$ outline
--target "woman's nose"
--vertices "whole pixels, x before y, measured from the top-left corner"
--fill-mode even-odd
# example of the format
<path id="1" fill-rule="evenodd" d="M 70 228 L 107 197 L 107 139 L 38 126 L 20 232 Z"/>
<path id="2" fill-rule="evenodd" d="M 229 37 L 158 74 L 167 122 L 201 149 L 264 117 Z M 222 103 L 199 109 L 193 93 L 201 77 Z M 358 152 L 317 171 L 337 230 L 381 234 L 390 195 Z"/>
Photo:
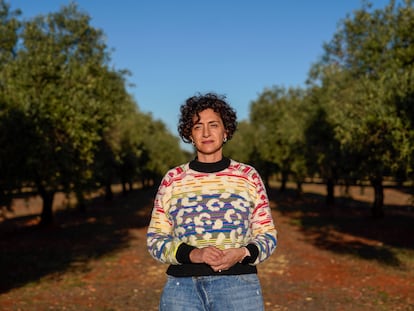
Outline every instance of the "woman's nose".
<path id="1" fill-rule="evenodd" d="M 203 137 L 207 137 L 211 134 L 210 133 L 208 126 L 207 126 L 203 128 Z"/>

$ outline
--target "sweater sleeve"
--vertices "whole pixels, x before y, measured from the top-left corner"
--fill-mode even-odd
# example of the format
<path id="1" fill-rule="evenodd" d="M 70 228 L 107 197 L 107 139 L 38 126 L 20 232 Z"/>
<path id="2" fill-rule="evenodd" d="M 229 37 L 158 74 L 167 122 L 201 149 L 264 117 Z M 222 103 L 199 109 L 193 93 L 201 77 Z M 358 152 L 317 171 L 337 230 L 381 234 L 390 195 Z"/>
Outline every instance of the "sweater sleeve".
<path id="1" fill-rule="evenodd" d="M 255 205 L 250 221 L 250 228 L 252 235 L 252 237 L 248 244 L 253 244 L 258 248 L 257 258 L 254 253 L 252 260 L 254 260 L 251 264 L 255 265 L 267 259 L 273 252 L 276 248 L 277 244 L 277 233 L 272 216 L 268 198 L 262 179 L 254 168 L 252 176 L 255 194 Z"/>
<path id="2" fill-rule="evenodd" d="M 171 170 L 163 178 L 156 194 L 150 223 L 147 232 L 147 247 L 149 252 L 153 258 L 163 263 L 174 264 L 180 264 L 176 258 L 177 251 L 182 243 L 172 234 L 173 224 L 168 215 L 168 211 L 171 198 L 171 185 L 175 175 L 176 175 L 176 171 Z"/>

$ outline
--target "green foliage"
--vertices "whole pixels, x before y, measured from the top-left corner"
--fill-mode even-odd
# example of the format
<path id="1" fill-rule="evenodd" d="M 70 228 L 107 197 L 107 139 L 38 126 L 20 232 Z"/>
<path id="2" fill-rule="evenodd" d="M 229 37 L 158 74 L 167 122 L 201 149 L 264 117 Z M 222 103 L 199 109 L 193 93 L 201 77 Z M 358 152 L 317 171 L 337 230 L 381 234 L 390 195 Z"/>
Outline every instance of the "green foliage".
<path id="1" fill-rule="evenodd" d="M 153 121 L 150 125 L 144 139 L 149 161 L 148 161 L 145 167 L 157 177 L 164 175 L 167 170 L 185 161 L 185 156 L 183 152 L 179 147 L 179 139 L 168 132 L 165 125 L 160 121 Z"/>
<path id="2" fill-rule="evenodd" d="M 97 93 L 109 85 L 105 85 L 103 48 L 99 32 L 89 26 L 89 19 L 84 15 L 76 11 L 76 7 L 71 6 L 57 13 L 41 16 L 24 24 L 21 47 L 14 59 L 5 66 L 4 75 L 8 82 L 4 88 L 5 98 L 8 103 L 21 111 L 34 125 L 34 138 L 29 146 L 34 152 L 28 153 L 28 175 L 35 183 L 55 190 L 63 184 L 69 185 L 73 176 L 86 177 L 91 173 L 83 169 L 92 161 L 94 147 L 99 138 L 99 134 L 108 122 L 110 114 L 116 109 L 106 109 Z M 81 33 L 85 32 L 92 34 L 79 39 Z M 89 50 L 84 47 L 90 45 Z"/>
<path id="3" fill-rule="evenodd" d="M 16 51 L 16 47 L 18 39 L 19 31 L 21 24 L 18 18 L 21 13 L 20 10 L 10 11 L 10 6 L 4 0 L 0 0 L 0 32 L 1 36 L 0 45 L 0 69 L 3 64 L 12 59 L 15 55 Z"/>
<path id="4" fill-rule="evenodd" d="M 178 138 L 170 133 L 162 122 L 139 110 L 138 105 L 126 89 L 127 71 L 110 68 L 110 55 L 105 44 L 102 30 L 91 27 L 89 16 L 81 11 L 72 3 L 58 11 L 23 22 L 19 20 L 20 10 L 11 11 L 9 5 L 0 0 L 0 128 L 0 204 L 7 204 L 10 194 L 27 185 L 35 186 L 48 202 L 56 190 L 74 191 L 81 197 L 83 192 L 110 185 L 115 182 L 130 183 L 135 181 L 159 178 L 170 168 L 189 159 L 180 148 Z M 385 8 L 373 10 L 370 2 L 364 2 L 361 8 L 341 21 L 331 41 L 324 44 L 324 56 L 310 68 L 308 89 L 275 86 L 264 90 L 251 104 L 249 120 L 241 121 L 233 139 L 224 146 L 224 153 L 239 161 L 253 164 L 260 170 L 266 182 L 271 174 L 280 173 L 285 180 L 289 174 L 300 184 L 306 176 L 317 175 L 331 182 L 339 178 L 356 180 L 369 179 L 376 185 L 376 202 L 381 202 L 382 180 L 383 176 L 394 176 L 403 179 L 413 175 L 414 158 L 414 9 L 411 1 L 398 2 L 391 0 Z"/>
<path id="5" fill-rule="evenodd" d="M 0 1 L 0 29 L 5 35 L 0 47 L 0 143 L 3 147 L 0 151 L 0 200 L 15 191 L 26 185 L 35 187 L 44 199 L 44 217 L 51 221 L 53 195 L 57 191 L 75 192 L 81 204 L 84 192 L 119 181 L 132 183 L 144 174 L 154 176 L 162 173 L 183 159 L 183 153 L 179 148 L 178 139 L 170 134 L 161 122 L 154 121 L 150 115 L 141 113 L 136 103 L 126 89 L 127 71 L 111 69 L 109 65 L 110 57 L 104 42 L 103 32 L 90 26 L 90 16 L 79 11 L 76 4 L 71 4 L 54 13 L 38 16 L 25 22 L 17 21 L 18 12 L 10 12 L 8 6 Z"/>
<path id="6" fill-rule="evenodd" d="M 384 9 L 371 10 L 371 5 L 367 2 L 362 9 L 343 20 L 337 32 L 329 43 L 324 45 L 325 53 L 321 61 L 314 65 L 310 73 L 310 80 L 318 91 L 317 100 L 328 116 L 329 123 L 333 126 L 334 137 L 340 144 L 341 154 L 344 161 L 342 166 L 349 176 L 359 179 L 368 178 L 374 186 L 376 195 L 374 206 L 377 215 L 381 215 L 383 200 L 382 180 L 385 176 L 408 175 L 412 171 L 413 141 L 412 115 L 413 83 L 413 55 L 414 32 L 412 32 L 414 11 L 411 0 L 397 6 L 395 1 L 391 1 Z"/>
<path id="7" fill-rule="evenodd" d="M 412 97 L 412 66 L 414 33 L 406 30 L 411 25 L 414 12 L 410 1 L 406 1 L 406 6 L 396 6 L 393 0 L 384 10 L 369 11 L 369 5 L 356 12 L 353 18 L 349 17 L 345 20 L 331 42 L 325 46 L 325 57 L 313 71 L 319 73 L 325 95 L 324 104 L 335 125 L 336 137 L 342 143 L 342 148 L 359 160 L 354 164 L 360 178 L 364 176 L 380 176 L 401 170 L 401 166 L 408 170 L 407 162 L 413 150 L 409 120 L 410 109 L 405 110 L 400 108 L 408 108 Z"/>
<path id="8" fill-rule="evenodd" d="M 241 162 L 246 163 L 250 163 L 253 161 L 253 157 L 256 146 L 256 139 L 254 129 L 248 121 L 240 121 L 237 130 L 231 140 L 224 145 L 224 154 L 229 157 Z"/>
<path id="9" fill-rule="evenodd" d="M 252 102 L 251 109 L 251 121 L 256 135 L 255 140 L 257 149 L 261 158 L 265 161 L 276 165 L 282 174 L 292 173 L 298 179 L 302 179 L 306 173 L 303 156 L 304 146 L 304 125 L 302 121 L 308 109 L 304 105 L 305 91 L 299 88 L 292 88 L 286 89 L 282 87 L 275 87 L 271 89 L 267 89 L 260 95 L 258 100 Z"/>

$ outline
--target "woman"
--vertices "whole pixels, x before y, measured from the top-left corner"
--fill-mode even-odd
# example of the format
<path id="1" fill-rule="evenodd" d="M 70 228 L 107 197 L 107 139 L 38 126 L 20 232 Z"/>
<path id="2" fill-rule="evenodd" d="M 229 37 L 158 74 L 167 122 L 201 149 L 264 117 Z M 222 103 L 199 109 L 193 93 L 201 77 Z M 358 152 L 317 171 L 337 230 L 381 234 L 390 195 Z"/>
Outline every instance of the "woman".
<path id="1" fill-rule="evenodd" d="M 232 138 L 237 126 L 236 113 L 225 101 L 224 97 L 211 93 L 188 98 L 181 108 L 181 115 L 178 128 L 180 137 L 187 143 L 192 143 L 196 150 L 197 156 L 194 160 L 170 170 L 164 177 L 156 195 L 151 221 L 148 228 L 147 239 L 148 250 L 153 257 L 161 262 L 170 264 L 167 270 L 168 278 L 161 297 L 160 310 L 182 311 L 197 310 L 263 310 L 263 297 L 255 266 L 269 257 L 276 247 L 277 242 L 276 233 L 265 188 L 257 171 L 252 167 L 225 157 L 222 155 L 223 144 Z"/>

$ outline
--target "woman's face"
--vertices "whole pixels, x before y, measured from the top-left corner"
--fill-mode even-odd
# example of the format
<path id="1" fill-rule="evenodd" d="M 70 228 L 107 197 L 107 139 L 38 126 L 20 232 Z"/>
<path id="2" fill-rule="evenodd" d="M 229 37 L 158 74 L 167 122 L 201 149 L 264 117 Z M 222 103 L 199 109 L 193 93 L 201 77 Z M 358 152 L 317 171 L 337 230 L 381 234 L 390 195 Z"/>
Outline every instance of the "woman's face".
<path id="1" fill-rule="evenodd" d="M 193 118 L 194 124 L 192 128 L 191 138 L 197 151 L 198 160 L 202 162 L 216 162 L 222 160 L 222 151 L 223 141 L 227 136 L 222 119 L 221 119 L 220 115 L 210 108 L 208 108 L 199 113 L 200 120 L 197 120 L 197 114 Z"/>

